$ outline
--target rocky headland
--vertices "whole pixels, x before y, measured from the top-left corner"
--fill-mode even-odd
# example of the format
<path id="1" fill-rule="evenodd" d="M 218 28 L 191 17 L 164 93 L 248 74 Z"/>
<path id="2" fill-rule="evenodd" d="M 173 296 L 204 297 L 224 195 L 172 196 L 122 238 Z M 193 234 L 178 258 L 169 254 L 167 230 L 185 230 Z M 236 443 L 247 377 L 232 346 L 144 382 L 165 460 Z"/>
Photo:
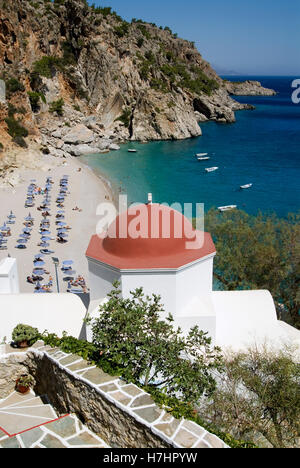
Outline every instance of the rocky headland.
<path id="1" fill-rule="evenodd" d="M 118 150 L 120 143 L 131 140 L 138 141 L 184 139 L 202 135 L 199 123 L 209 120 L 225 123 L 235 122 L 235 111 L 254 108 L 236 101 L 230 95 L 271 95 L 276 92 L 264 88 L 257 82 L 234 83 L 222 80 L 191 42 L 179 38 L 168 27 L 164 28 L 135 19 L 128 23 L 109 8 L 89 6 L 86 0 L 35 0 L 0 0 L 0 77 L 6 88 L 5 97 L 0 99 L 0 176 L 23 163 L 27 154 L 27 164 L 36 164 L 37 158 L 54 157 L 58 158 Z"/>

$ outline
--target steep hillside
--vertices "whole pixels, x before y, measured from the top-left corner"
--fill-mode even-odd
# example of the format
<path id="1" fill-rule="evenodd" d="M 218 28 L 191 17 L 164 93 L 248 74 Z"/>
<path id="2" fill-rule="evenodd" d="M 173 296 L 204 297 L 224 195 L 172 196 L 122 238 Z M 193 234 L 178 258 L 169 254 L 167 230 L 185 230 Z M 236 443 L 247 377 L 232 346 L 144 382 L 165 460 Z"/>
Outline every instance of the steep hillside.
<path id="1" fill-rule="evenodd" d="M 74 143 L 86 146 L 76 153 L 88 151 L 89 145 L 104 151 L 114 142 L 131 139 L 138 140 L 182 139 L 201 135 L 199 123 L 208 119 L 223 122 L 235 122 L 234 111 L 252 107 L 242 105 L 230 98 L 230 93 L 239 91 L 229 87 L 202 57 L 193 44 L 176 36 L 169 28 L 165 29 L 134 19 L 129 24 L 108 8 L 89 7 L 86 0 L 35 0 L 0 0 L 0 78 L 6 82 L 6 103 L 0 103 L 0 141 L 5 149 L 12 142 L 22 147 L 33 145 L 60 156 L 67 152 L 75 154 Z M 75 141 L 67 135 L 75 127 L 72 133 L 80 132 L 82 137 Z M 258 86 L 260 92 L 264 94 L 264 89 Z"/>

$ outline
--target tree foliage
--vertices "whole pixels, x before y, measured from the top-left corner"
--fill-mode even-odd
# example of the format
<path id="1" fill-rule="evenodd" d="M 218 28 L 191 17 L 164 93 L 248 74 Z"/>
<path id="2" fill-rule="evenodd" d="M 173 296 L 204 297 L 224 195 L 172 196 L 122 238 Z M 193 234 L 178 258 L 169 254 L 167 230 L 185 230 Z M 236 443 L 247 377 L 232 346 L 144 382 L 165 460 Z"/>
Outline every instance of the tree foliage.
<path id="1" fill-rule="evenodd" d="M 62 116 L 63 114 L 64 100 L 61 98 L 56 101 L 54 101 L 50 104 L 49 111 L 51 113 L 55 113 L 59 116 Z"/>
<path id="2" fill-rule="evenodd" d="M 300 214 L 289 215 L 286 219 L 281 219 L 274 215 L 266 215 L 260 214 L 253 216 L 239 210 L 221 214 L 212 209 L 206 214 L 206 230 L 212 233 L 217 249 L 217 255 L 215 265 L 215 274 L 225 290 L 248 289 L 269 289 L 276 301 L 279 318 L 287 320 L 296 327 L 300 328 L 300 292 L 299 288 L 300 280 Z"/>
<path id="3" fill-rule="evenodd" d="M 266 348 L 261 349 L 253 348 L 247 352 L 227 357 L 225 361 L 225 370 L 217 389 L 209 403 L 205 405 L 202 409 L 206 417 L 210 416 L 212 422 L 237 437 L 246 438 L 255 438 L 257 443 L 264 447 L 263 437 L 273 448 L 284 448 L 293 447 L 299 444 L 300 436 L 300 366 L 293 360 L 291 350 L 276 353 Z"/>
<path id="4" fill-rule="evenodd" d="M 215 381 L 212 375 L 213 371 L 222 367 L 222 361 L 219 349 L 211 346 L 211 339 L 196 327 L 192 329 L 186 338 L 182 336 L 181 329 L 173 329 L 173 320 L 171 316 L 164 320 L 159 320 L 163 311 L 159 296 L 145 297 L 142 288 L 131 293 L 131 299 L 122 299 L 116 285 L 115 289 L 109 294 L 109 301 L 100 307 L 100 316 L 92 323 L 93 343 L 98 349 L 103 358 L 115 367 L 119 367 L 121 375 L 127 380 L 145 386 L 150 386 L 162 389 L 170 396 L 181 397 L 184 401 L 195 402 L 204 394 L 210 396 L 215 389 Z"/>

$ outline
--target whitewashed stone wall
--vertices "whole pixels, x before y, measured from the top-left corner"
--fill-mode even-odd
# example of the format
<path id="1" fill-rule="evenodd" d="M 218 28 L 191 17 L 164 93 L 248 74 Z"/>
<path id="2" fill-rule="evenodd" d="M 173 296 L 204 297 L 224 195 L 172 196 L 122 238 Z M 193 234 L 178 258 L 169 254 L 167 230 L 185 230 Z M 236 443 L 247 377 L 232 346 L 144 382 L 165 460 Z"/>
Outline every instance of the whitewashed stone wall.
<path id="1" fill-rule="evenodd" d="M 51 403 L 60 414 L 73 413 L 91 430 L 102 438 L 110 447 L 123 448 L 228 448 L 224 442 L 195 423 L 183 419 L 177 420 L 166 411 L 156 405 L 151 396 L 135 385 L 126 383 L 118 377 L 111 376 L 76 355 L 63 353 L 60 349 L 46 346 L 40 341 L 25 353 L 3 356 L 0 362 L 0 366 L 13 366 L 9 372 L 12 376 L 24 366 L 35 377 L 36 383 L 35 391 L 41 395 L 46 393 Z M 15 368 L 13 362 L 16 358 L 20 367 Z"/>

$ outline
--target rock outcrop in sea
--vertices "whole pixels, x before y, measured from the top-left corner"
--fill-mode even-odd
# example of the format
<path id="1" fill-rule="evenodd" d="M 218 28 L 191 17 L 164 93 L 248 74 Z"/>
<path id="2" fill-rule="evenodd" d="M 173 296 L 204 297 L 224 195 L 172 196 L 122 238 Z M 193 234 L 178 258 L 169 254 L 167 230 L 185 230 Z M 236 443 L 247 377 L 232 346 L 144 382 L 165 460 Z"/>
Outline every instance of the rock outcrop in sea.
<path id="1" fill-rule="evenodd" d="M 45 0 L 0 0 L 0 77 L 6 84 L 6 102 L 0 102 L 0 156 L 16 145 L 25 148 L 35 145 L 42 153 L 62 157 L 67 154 L 77 155 L 118 149 L 120 142 L 130 140 L 144 141 L 157 140 L 184 139 L 201 135 L 200 123 L 207 120 L 222 122 L 235 122 L 235 111 L 251 108 L 232 99 L 231 94 L 269 94 L 274 92 L 263 88 L 257 83 L 234 84 L 222 80 L 208 63 L 202 57 L 193 43 L 177 37 L 168 27 L 164 28 L 135 19 L 128 23 L 109 8 L 89 6 L 86 0 L 56 0 L 52 2 Z"/>

